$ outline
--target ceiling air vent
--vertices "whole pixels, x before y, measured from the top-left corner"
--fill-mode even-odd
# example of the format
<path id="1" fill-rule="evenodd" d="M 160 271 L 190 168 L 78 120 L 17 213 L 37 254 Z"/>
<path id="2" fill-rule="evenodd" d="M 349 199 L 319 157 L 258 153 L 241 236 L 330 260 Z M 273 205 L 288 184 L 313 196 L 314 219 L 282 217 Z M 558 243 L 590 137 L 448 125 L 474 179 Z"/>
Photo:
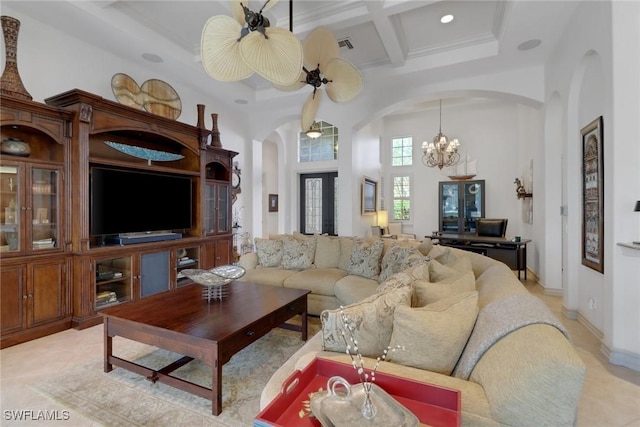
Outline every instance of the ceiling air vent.
<path id="1" fill-rule="evenodd" d="M 346 38 L 345 38 L 338 40 L 338 46 L 341 48 L 345 47 L 349 49 L 350 50 L 354 48 L 354 47 L 351 41 L 347 36 Z"/>

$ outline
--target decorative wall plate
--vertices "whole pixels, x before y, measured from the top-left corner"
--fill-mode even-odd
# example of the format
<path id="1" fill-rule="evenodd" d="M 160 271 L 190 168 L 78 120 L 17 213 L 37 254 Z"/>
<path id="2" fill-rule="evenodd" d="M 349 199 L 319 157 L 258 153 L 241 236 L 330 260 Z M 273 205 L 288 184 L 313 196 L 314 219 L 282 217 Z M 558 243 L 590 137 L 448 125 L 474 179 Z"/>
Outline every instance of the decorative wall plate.
<path id="1" fill-rule="evenodd" d="M 150 165 L 152 161 L 175 161 L 184 158 L 184 156 L 180 154 L 172 153 L 156 150 L 130 145 L 109 141 L 104 141 L 105 144 L 121 152 L 131 156 L 148 160 L 148 164 Z"/>
<path id="2" fill-rule="evenodd" d="M 181 99 L 176 91 L 167 83 L 163 81 L 155 79 L 151 79 L 144 82 L 141 86 L 141 91 L 143 95 L 143 105 L 146 110 L 155 114 L 172 119 L 176 119 L 180 116 L 182 107 Z"/>
<path id="3" fill-rule="evenodd" d="M 141 110 L 144 108 L 143 103 L 143 94 L 141 93 L 141 89 L 135 81 L 128 75 L 122 73 L 118 73 L 113 75 L 111 82 L 112 91 L 118 102 L 124 105 Z"/>
<path id="4" fill-rule="evenodd" d="M 145 110 L 151 113 L 175 120 L 180 116 L 182 108 L 181 100 L 175 89 L 165 82 L 157 79 L 150 79 L 146 81 L 140 86 L 129 76 L 123 73 L 118 73 L 113 75 L 111 82 L 112 91 L 117 101 L 124 105 L 140 110 Z"/>

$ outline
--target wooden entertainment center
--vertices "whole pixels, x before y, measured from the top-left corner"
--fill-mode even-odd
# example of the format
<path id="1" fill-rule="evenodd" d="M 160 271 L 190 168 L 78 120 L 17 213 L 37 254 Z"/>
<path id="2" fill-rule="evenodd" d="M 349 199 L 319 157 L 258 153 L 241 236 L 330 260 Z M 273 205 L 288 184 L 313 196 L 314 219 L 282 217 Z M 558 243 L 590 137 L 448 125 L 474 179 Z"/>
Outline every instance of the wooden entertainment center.
<path id="1" fill-rule="evenodd" d="M 45 99 L 46 104 L 2 96 L 0 126 L 2 141 L 10 139 L 26 142 L 31 152 L 12 154 L 4 150 L 0 162 L 0 232 L 1 348 L 40 337 L 72 327 L 81 329 L 102 322 L 101 309 L 166 291 L 170 292 L 190 282 L 179 273 L 184 268 L 210 268 L 232 262 L 231 193 L 232 162 L 237 153 L 210 144 L 212 131 L 204 127 L 204 106 L 198 106 L 198 124 L 193 126 L 119 104 L 77 89 Z M 188 179 L 191 184 L 190 228 L 154 234 L 141 234 L 141 239 L 129 239 L 133 244 L 113 244 L 104 236 L 92 235 L 91 218 L 91 174 L 94 167 Z M 175 156 L 177 160 L 157 161 L 136 157 L 112 148 L 106 141 Z M 167 213 L 173 208 L 171 194 L 165 194 Z"/>

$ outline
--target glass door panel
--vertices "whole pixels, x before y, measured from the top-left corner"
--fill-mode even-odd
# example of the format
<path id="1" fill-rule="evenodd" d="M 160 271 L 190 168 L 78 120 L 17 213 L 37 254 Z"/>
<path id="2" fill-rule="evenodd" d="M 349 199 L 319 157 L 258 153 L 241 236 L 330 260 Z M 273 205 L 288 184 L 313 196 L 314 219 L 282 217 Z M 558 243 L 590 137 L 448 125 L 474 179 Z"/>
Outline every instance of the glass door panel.
<path id="1" fill-rule="evenodd" d="M 441 183 L 441 210 L 442 222 L 441 227 L 443 232 L 459 233 L 458 227 L 459 213 L 459 197 L 458 190 L 459 186 L 458 183 Z"/>
<path id="2" fill-rule="evenodd" d="M 32 167 L 31 172 L 31 219 L 30 217 L 32 247 L 34 251 L 59 247 L 60 228 L 59 226 L 60 222 L 59 175 L 58 170 Z"/>
<path id="3" fill-rule="evenodd" d="M 464 231 L 475 233 L 476 231 L 476 219 L 479 218 L 484 217 L 482 199 L 482 186 L 478 183 L 464 183 L 464 216 L 465 220 L 464 225 Z"/>
<path id="4" fill-rule="evenodd" d="M 217 209 L 216 213 L 217 217 L 217 232 L 227 232 L 230 230 L 229 223 L 229 213 L 228 215 L 229 207 L 229 185 L 219 184 L 217 194 Z"/>
<path id="5" fill-rule="evenodd" d="M 215 216 L 216 192 L 216 186 L 212 184 L 206 184 L 205 187 L 205 229 L 208 234 L 216 232 Z"/>
<path id="6" fill-rule="evenodd" d="M 338 233 L 337 210 L 338 183 L 337 172 L 328 172 L 330 173 L 308 174 L 300 175 L 300 219 L 301 229 L 304 234 L 326 234 L 335 235 Z"/>
<path id="7" fill-rule="evenodd" d="M 21 239 L 20 232 L 20 216 L 22 204 L 20 195 L 22 186 L 20 170 L 18 166 L 6 166 L 2 165 L 0 169 L 0 252 L 15 251 L 19 251 Z"/>

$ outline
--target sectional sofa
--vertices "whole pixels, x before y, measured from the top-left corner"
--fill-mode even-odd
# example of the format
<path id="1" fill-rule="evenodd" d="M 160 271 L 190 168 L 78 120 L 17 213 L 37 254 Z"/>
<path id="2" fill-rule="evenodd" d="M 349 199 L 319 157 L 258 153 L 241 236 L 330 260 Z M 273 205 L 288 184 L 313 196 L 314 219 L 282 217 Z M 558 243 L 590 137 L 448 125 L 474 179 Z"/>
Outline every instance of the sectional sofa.
<path id="1" fill-rule="evenodd" d="M 341 309 L 330 307 L 321 311 L 322 331 L 315 335 L 274 374 L 262 392 L 261 403 L 262 409 L 279 393 L 282 383 L 297 369 L 301 369 L 317 357 L 352 363 L 345 351 L 346 343 L 338 331 L 344 329 L 343 314 L 352 328 L 368 368 L 372 368 L 384 348 L 400 346 L 405 348 L 392 353 L 390 359 L 380 364 L 379 371 L 459 390 L 461 394 L 462 426 L 570 426 L 575 424 L 578 402 L 586 371 L 585 366 L 572 345 L 565 329 L 540 300 L 529 293 L 506 265 L 478 254 L 427 244 L 422 248 L 428 254 L 419 261 L 406 262 L 406 268 L 374 283 L 362 283 L 356 278 L 347 279 L 352 286 L 362 285 L 375 291 Z M 337 292 L 316 293 L 328 306 L 342 302 Z M 282 286 L 297 273 L 282 272 Z M 334 288 L 344 278 L 354 274 L 344 274 L 334 282 Z"/>

